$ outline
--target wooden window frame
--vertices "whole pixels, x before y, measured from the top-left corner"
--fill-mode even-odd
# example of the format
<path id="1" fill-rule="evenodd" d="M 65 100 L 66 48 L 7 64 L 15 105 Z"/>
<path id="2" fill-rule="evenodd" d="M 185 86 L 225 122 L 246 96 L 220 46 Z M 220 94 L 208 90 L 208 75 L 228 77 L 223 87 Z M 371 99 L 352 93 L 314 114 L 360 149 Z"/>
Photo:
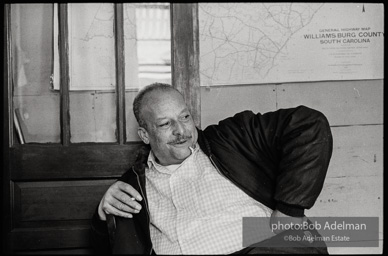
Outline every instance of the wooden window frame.
<path id="1" fill-rule="evenodd" d="M 193 4 L 171 4 L 172 43 L 172 82 L 174 87 L 181 91 L 192 115 L 195 123 L 199 128 L 201 125 L 201 114 L 200 116 L 201 106 L 199 66 L 199 36 L 198 13 L 198 3 Z"/>
<path id="2" fill-rule="evenodd" d="M 11 61 L 10 14 L 11 4 L 6 4 L 4 14 L 5 25 L 4 40 L 6 43 L 4 50 L 4 84 L 8 86 L 3 86 L 4 96 L 4 132 L 3 136 L 7 138 L 6 149 L 13 148 L 11 151 L 19 151 L 28 154 L 31 149 L 32 153 L 36 148 L 43 147 L 53 148 L 59 146 L 76 148 L 75 147 L 84 147 L 88 148 L 93 145 L 128 145 L 126 138 L 125 105 L 125 69 L 124 50 L 123 3 L 114 4 L 115 18 L 115 44 L 116 60 L 116 116 L 118 133 L 117 138 L 117 142 L 109 143 L 94 143 L 90 142 L 82 143 L 70 143 L 70 137 L 69 86 L 70 85 L 69 70 L 69 51 L 68 28 L 67 18 L 68 8 L 67 4 L 58 4 L 59 24 L 59 33 L 60 89 L 60 111 L 61 143 L 34 143 L 21 145 L 17 142 L 13 128 L 12 101 L 12 83 L 11 79 L 12 69 Z M 172 85 L 176 88 L 181 91 L 197 126 L 200 127 L 200 94 L 199 71 L 198 16 L 198 3 L 188 4 L 172 3 L 170 8 L 172 39 L 171 47 L 172 61 Z M 19 156 L 16 161 L 24 157 Z M 37 157 L 34 153 L 30 155 Z M 140 144 L 131 142 L 130 144 Z M 16 162 L 17 166 L 21 163 Z M 190 20 L 186 17 L 192 17 Z M 10 152 L 12 158 L 12 152 Z"/>
<path id="3" fill-rule="evenodd" d="M 199 70 L 199 53 L 198 4 L 176 4 L 172 3 L 170 9 L 171 23 L 172 31 L 171 36 L 172 72 L 172 85 L 182 93 L 194 119 L 195 124 L 200 128 L 200 93 Z M 116 104 L 117 140 L 120 145 L 126 144 L 125 95 L 125 71 L 124 44 L 123 3 L 114 4 L 115 24 L 116 82 Z M 70 145 L 70 125 L 69 102 L 69 55 L 68 22 L 68 8 L 67 4 L 59 4 L 59 42 L 61 89 L 60 93 L 61 97 L 61 132 L 62 144 L 66 146 Z M 190 20 L 186 17 L 192 17 Z"/>
<path id="4" fill-rule="evenodd" d="M 116 87 L 117 143 L 70 143 L 69 83 L 69 53 L 67 15 L 67 4 L 59 4 L 58 9 L 59 18 L 60 90 L 60 109 L 61 143 L 33 143 L 19 144 L 13 126 L 12 50 L 12 40 L 10 30 L 11 4 L 5 4 L 4 13 L 4 46 L 3 91 L 3 162 L 2 183 L 3 201 L 2 234 L 4 238 L 2 242 L 6 252 L 34 249 L 35 250 L 46 250 L 45 245 L 39 243 L 39 236 L 47 226 L 52 232 L 53 241 L 50 245 L 51 249 L 59 250 L 67 248 L 81 248 L 87 246 L 88 240 L 82 235 L 83 239 L 70 241 L 66 244 L 61 237 L 66 236 L 75 237 L 85 231 L 72 226 L 56 227 L 53 221 L 24 224 L 18 222 L 18 218 L 14 216 L 15 204 L 19 204 L 14 197 L 14 186 L 21 182 L 25 183 L 83 180 L 90 180 L 115 179 L 127 170 L 136 157 L 135 153 L 141 144 L 137 142 L 126 142 L 125 103 L 125 90 L 123 16 L 123 3 L 118 3 L 114 5 L 115 19 L 115 44 L 116 62 Z M 192 114 L 196 125 L 200 127 L 200 95 L 199 72 L 198 17 L 198 3 L 189 4 L 171 3 L 170 9 L 171 23 L 172 85 L 181 91 Z M 32 224 L 36 228 L 44 227 L 33 233 L 28 227 Z M 69 223 L 79 223 L 77 220 Z"/>
<path id="5" fill-rule="evenodd" d="M 197 126 L 201 127 L 200 102 L 199 55 L 198 8 L 198 3 L 189 4 L 171 3 L 170 7 L 171 25 L 172 85 L 182 93 Z M 64 146 L 89 143 L 71 143 L 70 138 L 70 94 L 69 52 L 68 25 L 68 4 L 58 4 L 59 30 L 60 91 L 60 113 L 61 145 Z M 123 3 L 114 4 L 115 24 L 114 22 L 115 34 L 116 76 L 116 111 L 117 133 L 117 140 L 114 144 L 124 145 L 126 141 L 125 86 L 124 32 L 123 15 Z M 10 9 L 11 5 L 6 3 L 4 13 L 5 26 L 4 41 L 8 43 L 4 49 L 4 71 L 4 85 L 4 105 L 7 104 L 7 111 L 4 116 L 6 121 L 9 140 L 9 146 L 13 147 L 18 144 L 14 139 L 13 123 L 12 106 L 12 81 L 7 79 L 12 73 L 11 60 L 11 43 L 9 29 Z M 23 146 L 28 147 L 28 143 Z"/>
<path id="6" fill-rule="evenodd" d="M 11 230 L 11 203 L 10 196 L 11 198 L 10 187 L 10 165 L 9 161 L 10 157 L 10 148 L 13 144 L 13 133 L 11 127 L 13 127 L 12 103 L 11 78 L 12 77 L 11 60 L 10 15 L 10 4 L 6 4 L 4 7 L 4 36 L 3 40 L 4 44 L 3 65 L 3 75 L 4 73 L 3 82 L 3 153 L 2 186 L 2 209 L 2 218 L 1 222 L 2 228 L 2 244 L 3 252 L 10 252 L 10 242 L 9 233 Z"/>

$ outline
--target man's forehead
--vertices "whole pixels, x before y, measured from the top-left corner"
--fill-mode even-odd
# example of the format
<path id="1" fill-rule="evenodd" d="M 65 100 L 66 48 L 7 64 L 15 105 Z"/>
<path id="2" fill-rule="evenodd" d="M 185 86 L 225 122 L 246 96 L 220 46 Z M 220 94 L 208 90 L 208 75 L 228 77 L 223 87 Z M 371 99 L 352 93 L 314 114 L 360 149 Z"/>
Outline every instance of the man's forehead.
<path id="1" fill-rule="evenodd" d="M 187 111 L 187 107 L 181 94 L 174 90 L 169 90 L 167 91 L 154 91 L 149 93 L 144 99 L 143 105 L 143 109 L 147 112 L 151 112 L 157 118 L 162 118 L 165 113 L 165 111 L 181 112 Z"/>
<path id="2" fill-rule="evenodd" d="M 183 101 L 183 97 L 180 93 L 173 89 L 163 89 L 165 90 L 158 89 L 148 93 L 144 98 L 147 100 L 160 101 L 162 101 L 168 98 L 172 98 Z"/>

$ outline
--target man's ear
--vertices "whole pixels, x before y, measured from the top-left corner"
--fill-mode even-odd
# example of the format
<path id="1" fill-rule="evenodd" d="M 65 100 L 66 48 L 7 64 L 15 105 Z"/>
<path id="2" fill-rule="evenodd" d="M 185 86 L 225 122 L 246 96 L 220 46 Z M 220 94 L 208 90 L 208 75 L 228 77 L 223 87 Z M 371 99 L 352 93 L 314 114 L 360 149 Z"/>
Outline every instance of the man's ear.
<path id="1" fill-rule="evenodd" d="M 146 128 L 140 127 L 138 129 L 138 134 L 141 139 L 145 144 L 149 144 L 150 143 L 149 140 L 148 132 L 144 129 Z"/>

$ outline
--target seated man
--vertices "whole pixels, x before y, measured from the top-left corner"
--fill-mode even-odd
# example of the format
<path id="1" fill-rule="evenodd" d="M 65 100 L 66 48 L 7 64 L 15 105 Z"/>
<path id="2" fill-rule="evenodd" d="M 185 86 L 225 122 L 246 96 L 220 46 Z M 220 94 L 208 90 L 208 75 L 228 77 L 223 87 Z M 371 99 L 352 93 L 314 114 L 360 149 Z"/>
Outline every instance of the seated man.
<path id="1" fill-rule="evenodd" d="M 270 217 L 274 218 L 288 216 L 291 223 L 300 224 L 303 220 L 304 210 L 312 207 L 322 188 L 332 152 L 332 138 L 329 125 L 324 115 L 319 112 L 303 106 L 290 109 L 283 109 L 264 114 L 255 114 L 250 111 L 241 112 L 203 130 L 196 128 L 182 96 L 178 91 L 169 85 L 157 83 L 142 89 L 135 99 L 133 105 L 134 114 L 139 124 L 138 133 L 144 144 L 131 170 L 127 171 L 116 183 L 112 184 L 103 197 L 93 218 L 92 227 L 93 242 L 101 253 L 111 252 L 115 253 L 198 254 L 227 254 L 237 252 L 251 253 L 270 252 L 243 248 L 242 237 L 242 217 Z M 108 214 L 115 215 L 116 230 L 114 244 L 110 246 L 106 222 Z M 319 252 L 327 253 L 327 249 L 310 249 L 302 252 Z M 263 237 L 262 241 L 277 237 L 274 233 L 272 237 Z"/>

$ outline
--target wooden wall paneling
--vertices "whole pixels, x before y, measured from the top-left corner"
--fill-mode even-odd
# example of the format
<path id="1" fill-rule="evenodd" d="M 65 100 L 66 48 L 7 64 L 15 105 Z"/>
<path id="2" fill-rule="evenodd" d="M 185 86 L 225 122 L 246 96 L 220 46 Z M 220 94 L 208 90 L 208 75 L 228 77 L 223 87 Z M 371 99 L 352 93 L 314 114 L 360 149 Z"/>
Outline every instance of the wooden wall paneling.
<path id="1" fill-rule="evenodd" d="M 303 83 L 291 83 L 287 84 L 222 86 L 201 87 L 201 102 L 202 120 L 204 127 L 236 112 L 236 110 L 249 109 L 260 112 L 272 111 L 276 109 L 294 107 L 300 105 L 304 105 L 321 111 L 327 116 L 331 126 L 369 124 L 383 124 L 383 80 L 371 80 L 363 81 L 346 81 Z"/>
<path id="2" fill-rule="evenodd" d="M 22 226 L 21 222 L 36 221 L 72 220 L 86 220 L 90 219 L 94 212 L 96 206 L 106 190 L 116 179 L 109 179 L 107 180 L 57 181 L 41 182 L 15 182 L 15 190 L 18 190 L 18 202 L 20 205 L 19 209 L 14 211 L 20 218 L 15 226 Z"/>
<path id="3" fill-rule="evenodd" d="M 383 189 L 383 125 L 372 125 L 370 126 L 332 127 L 333 139 L 333 153 L 323 190 L 316 203 L 308 213 L 321 216 L 334 216 L 338 215 L 349 216 L 378 216 L 382 217 Z"/>
<path id="4" fill-rule="evenodd" d="M 305 105 L 319 110 L 325 114 L 332 126 L 345 125 L 374 124 L 383 124 L 383 80 L 361 80 L 359 81 L 335 81 L 325 82 L 303 83 L 294 83 L 284 84 L 277 86 L 277 95 L 278 108 L 285 108 L 300 105 Z"/>
<path id="5" fill-rule="evenodd" d="M 187 105 L 194 119 L 195 124 L 199 127 L 201 126 L 201 104 L 200 91 L 199 68 L 199 39 L 198 16 L 198 3 L 189 4 L 177 3 L 171 3 L 171 19 L 172 39 L 171 43 L 172 61 L 172 85 L 179 90 L 183 95 Z"/>
<path id="6" fill-rule="evenodd" d="M 53 249 L 39 250 L 27 251 L 29 250 L 24 250 L 16 252 L 15 251 L 15 255 L 21 254 L 26 255 L 87 255 L 94 254 L 93 250 L 89 248 L 64 248 L 62 249 Z"/>
<path id="7" fill-rule="evenodd" d="M 38 182 L 15 182 L 14 187 L 14 228 L 11 233 L 11 245 L 17 250 L 27 250 L 65 248 L 76 248 L 89 247 L 89 234 L 90 228 L 89 223 L 90 219 L 94 212 L 99 201 L 106 190 L 115 180 L 109 179 L 107 180 L 60 181 Z"/>
<path id="8" fill-rule="evenodd" d="M 3 101 L 3 105 L 2 114 L 3 112 L 2 135 L 3 140 L 2 143 L 2 159 L 1 188 L 1 202 L 2 206 L 1 217 L 1 233 L 2 237 L 1 241 L 2 253 L 9 253 L 11 249 L 9 241 L 9 233 L 12 227 L 10 188 L 10 166 L 8 161 L 10 152 L 9 148 L 13 145 L 14 141 L 13 124 L 12 98 L 12 80 L 11 41 L 10 21 L 11 5 L 6 3 L 4 6 L 3 18 L 4 24 L 3 40 L 4 44 L 3 57 L 3 84 L 2 89 L 3 93 L 2 97 Z"/>
<path id="9" fill-rule="evenodd" d="M 12 168 L 11 179 L 15 181 L 22 180 L 43 180 L 74 179 L 106 178 L 119 177 L 130 168 L 131 164 L 136 159 L 136 154 L 140 144 L 121 145 L 97 144 L 90 144 L 65 147 L 38 145 L 27 145 L 11 148 L 10 163 Z"/>
<path id="10" fill-rule="evenodd" d="M 30 229 L 13 229 L 11 233 L 11 246 L 17 251 L 29 250 L 48 249 L 52 249 L 59 248 L 57 249 L 72 248 L 85 248 L 90 246 L 89 237 L 90 228 L 89 225 L 82 225 L 84 226 L 63 227 L 59 227 L 51 228 L 45 227 Z"/>
<path id="11" fill-rule="evenodd" d="M 384 138 L 383 129 L 384 125 L 364 125 L 362 126 L 332 127 L 333 139 L 333 154 L 328 173 L 328 177 L 332 177 L 334 178 L 346 176 L 362 177 L 367 176 L 382 176 L 383 172 L 383 144 Z"/>
<path id="12" fill-rule="evenodd" d="M 201 89 L 202 123 L 205 127 L 235 113 L 238 110 L 249 109 L 265 112 L 281 108 L 293 107 L 299 105 L 305 105 L 321 111 L 327 116 L 332 127 L 334 145 L 333 154 L 326 180 L 322 192 L 313 208 L 305 213 L 309 216 L 370 216 L 383 218 L 383 97 L 383 80 L 372 80 L 370 81 L 346 81 L 268 85 L 203 87 Z M 380 253 L 382 247 L 378 248 L 329 248 L 329 253 L 363 252 L 368 253 Z M 382 243 L 382 220 L 380 226 L 380 235 Z"/>
<path id="13" fill-rule="evenodd" d="M 326 177 L 325 184 L 323 190 L 316 203 L 311 210 L 308 211 L 308 216 L 336 217 L 341 216 L 380 217 L 382 221 L 383 189 L 382 177 L 376 176 L 357 177 L 351 176 L 347 177 L 338 178 Z"/>
<path id="14" fill-rule="evenodd" d="M 238 112 L 245 110 L 250 110 L 263 113 L 276 110 L 276 85 L 240 85 L 238 86 L 221 86 L 201 87 L 201 122 L 204 128 L 209 125 L 218 123 L 222 119 L 232 116 Z"/>
<path id="15" fill-rule="evenodd" d="M 60 75 L 60 96 L 61 94 L 60 107 L 61 111 L 60 120 L 62 144 L 67 147 L 70 143 L 70 124 L 69 101 L 69 88 L 70 84 L 69 67 L 69 51 L 68 28 L 68 8 L 67 4 L 58 4 L 59 16 L 59 40 L 58 38 L 59 46 Z"/>
<path id="16" fill-rule="evenodd" d="M 123 3 L 116 3 L 114 8 L 115 16 L 115 27 L 115 46 L 116 54 L 115 52 L 116 66 L 116 114 L 117 132 L 116 136 L 118 141 L 122 146 L 126 141 L 126 131 L 125 108 L 125 64 L 124 41 L 124 22 Z"/>
<path id="17" fill-rule="evenodd" d="M 323 189 L 314 206 L 306 212 L 306 216 L 317 217 L 355 216 L 366 217 L 379 217 L 379 237 L 382 244 L 383 237 L 383 130 L 383 125 L 364 125 L 358 126 L 332 127 L 333 139 L 334 144 L 333 149 L 333 154 Z M 380 247 L 368 248 L 329 248 L 329 253 L 381 253 L 382 245 Z"/>

